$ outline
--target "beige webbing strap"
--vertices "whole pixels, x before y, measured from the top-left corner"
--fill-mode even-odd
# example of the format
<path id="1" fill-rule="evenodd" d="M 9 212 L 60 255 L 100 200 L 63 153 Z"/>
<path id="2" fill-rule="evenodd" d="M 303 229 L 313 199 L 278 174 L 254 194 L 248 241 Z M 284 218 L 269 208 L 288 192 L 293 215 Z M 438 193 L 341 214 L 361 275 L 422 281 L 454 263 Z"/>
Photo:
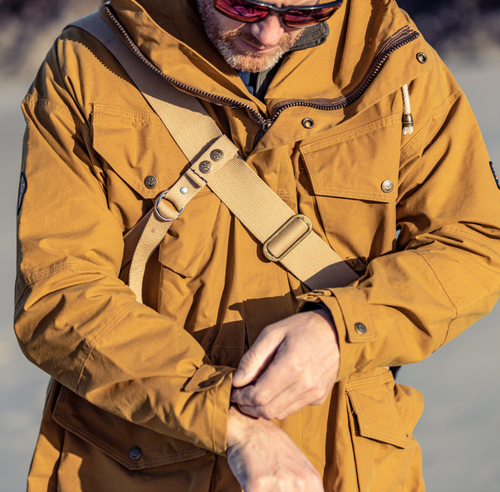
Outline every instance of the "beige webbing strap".
<path id="1" fill-rule="evenodd" d="M 222 135 L 215 123 L 196 98 L 178 90 L 148 67 L 120 40 L 97 12 L 70 24 L 85 30 L 101 41 L 111 52 L 127 72 L 135 84 L 161 119 L 179 147 L 191 163 L 189 170 L 166 192 L 160 195 L 153 210 L 125 237 L 126 243 L 132 244 L 139 238 L 133 257 L 128 284 L 142 301 L 142 282 L 146 263 L 169 229 L 171 222 L 177 218 L 192 197 L 206 184 L 257 239 L 264 244 L 264 254 L 272 261 L 278 261 L 311 289 L 345 286 L 357 280 L 358 276 L 312 229 L 311 222 L 307 217 L 295 214 L 258 176 L 237 153 L 237 148 L 228 138 Z M 130 253 L 130 246 L 126 244 L 125 256 Z M 163 198 L 167 198 L 175 208 L 170 207 Z"/>

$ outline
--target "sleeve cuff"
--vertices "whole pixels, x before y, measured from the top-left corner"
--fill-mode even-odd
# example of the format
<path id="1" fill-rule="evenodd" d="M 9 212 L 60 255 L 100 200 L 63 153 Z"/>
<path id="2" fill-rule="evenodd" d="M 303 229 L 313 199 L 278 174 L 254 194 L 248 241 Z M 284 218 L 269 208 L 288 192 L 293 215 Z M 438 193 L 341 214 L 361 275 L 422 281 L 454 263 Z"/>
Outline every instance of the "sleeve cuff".
<path id="1" fill-rule="evenodd" d="M 369 307 L 363 294 L 353 287 L 347 287 L 322 291 L 313 291 L 301 297 L 302 304 L 301 308 L 313 303 L 322 305 L 328 309 L 332 316 L 337 330 L 340 353 L 340 367 L 337 380 L 340 381 L 356 371 L 361 369 L 365 362 L 365 349 L 370 342 L 378 341 L 378 334 Z"/>
<path id="2" fill-rule="evenodd" d="M 194 393 L 207 392 L 207 399 L 211 399 L 213 411 L 211 417 L 209 414 L 209 426 L 206 427 L 212 429 L 211 436 L 207 436 L 211 441 L 199 444 L 213 452 L 220 455 L 225 456 L 227 451 L 227 425 L 230 402 L 230 397 L 232 385 L 232 379 L 235 369 L 227 367 L 219 367 L 208 365 L 202 365 L 196 372 L 183 389 L 184 392 L 190 392 Z"/>

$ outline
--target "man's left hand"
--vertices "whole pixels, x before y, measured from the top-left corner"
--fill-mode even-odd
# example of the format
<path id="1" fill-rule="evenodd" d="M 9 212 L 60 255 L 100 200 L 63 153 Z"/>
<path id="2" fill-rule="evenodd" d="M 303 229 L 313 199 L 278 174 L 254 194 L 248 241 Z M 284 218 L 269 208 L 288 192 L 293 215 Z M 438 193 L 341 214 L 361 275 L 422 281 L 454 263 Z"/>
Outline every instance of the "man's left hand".
<path id="1" fill-rule="evenodd" d="M 310 405 L 319 405 L 325 401 L 336 380 L 339 369 L 339 349 L 336 331 L 330 314 L 324 309 L 297 314 L 266 327 L 241 361 L 238 369 L 233 378 L 232 402 L 236 403 L 243 413 L 250 416 L 281 420 Z"/>

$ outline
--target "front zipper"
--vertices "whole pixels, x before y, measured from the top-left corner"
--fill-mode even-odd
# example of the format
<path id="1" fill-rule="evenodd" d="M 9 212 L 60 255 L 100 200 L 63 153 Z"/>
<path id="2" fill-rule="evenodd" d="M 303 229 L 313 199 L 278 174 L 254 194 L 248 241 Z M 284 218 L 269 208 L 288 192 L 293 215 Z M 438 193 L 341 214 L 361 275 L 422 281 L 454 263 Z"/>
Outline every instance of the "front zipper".
<path id="1" fill-rule="evenodd" d="M 249 105 L 240 102 L 226 97 L 213 94 L 197 89 L 190 87 L 175 80 L 165 74 L 152 63 L 148 59 L 141 51 L 121 24 L 111 10 L 109 6 L 110 0 L 103 5 L 108 15 L 119 30 L 132 50 L 139 58 L 143 62 L 156 73 L 177 87 L 184 92 L 188 92 L 196 96 L 200 96 L 204 99 L 217 105 L 224 106 L 237 106 L 246 109 L 254 121 L 263 129 L 269 120 L 265 118 L 256 110 Z"/>
<path id="2" fill-rule="evenodd" d="M 319 99 L 303 100 L 297 99 L 284 101 L 275 105 L 271 111 L 271 116 L 268 120 L 262 116 L 260 112 L 248 105 L 233 99 L 213 94 L 185 85 L 166 75 L 147 59 L 118 20 L 111 10 L 108 0 L 104 5 L 106 12 L 121 33 L 132 50 L 148 67 L 184 92 L 187 92 L 221 106 L 235 106 L 246 109 L 253 121 L 259 125 L 260 129 L 255 138 L 254 148 L 262 137 L 271 127 L 284 110 L 293 107 L 302 106 L 320 110 L 329 111 L 343 109 L 356 101 L 366 91 L 389 57 L 395 51 L 418 38 L 420 34 L 407 26 L 400 29 L 386 40 L 376 54 L 360 83 L 351 91 L 345 95 L 331 100 Z"/>
<path id="3" fill-rule="evenodd" d="M 361 81 L 354 89 L 343 96 L 330 100 L 321 99 L 299 100 L 294 100 L 284 101 L 275 105 L 271 112 L 271 117 L 268 121 L 268 129 L 261 128 L 256 137 L 256 143 L 277 119 L 284 110 L 293 107 L 302 106 L 320 110 L 329 111 L 343 109 L 353 103 L 363 95 L 392 53 L 402 47 L 418 38 L 421 35 L 416 31 L 412 30 L 409 26 L 405 26 L 387 39 L 378 51 Z"/>

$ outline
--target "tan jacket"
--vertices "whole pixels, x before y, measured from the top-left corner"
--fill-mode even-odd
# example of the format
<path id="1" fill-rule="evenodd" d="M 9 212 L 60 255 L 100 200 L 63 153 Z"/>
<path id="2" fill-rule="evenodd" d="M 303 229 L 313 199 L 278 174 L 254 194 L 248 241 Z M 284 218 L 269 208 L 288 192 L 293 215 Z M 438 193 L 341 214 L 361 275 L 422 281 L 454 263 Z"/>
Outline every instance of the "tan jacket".
<path id="1" fill-rule="evenodd" d="M 172 186 L 188 164 L 167 131 L 114 58 L 98 41 L 74 27 L 63 32 L 49 53 L 23 105 L 27 123 L 23 169 L 27 187 L 20 197 L 16 329 L 25 356 L 56 379 L 50 394 L 29 481 L 29 491 L 230 491 L 239 489 L 224 459 L 231 376 L 241 357 L 266 325 L 297 312 L 303 300 L 321 301 L 331 310 L 339 334 L 341 361 L 339 380 L 325 404 L 307 408 L 280 423 L 324 477 L 326 491 L 423 491 L 419 449 L 411 434 L 424 406 L 420 392 L 395 383 L 387 367 L 419 362 L 491 310 L 500 292 L 500 192 L 490 169 L 488 155 L 468 102 L 442 62 L 392 0 L 348 0 L 329 22 L 331 33 L 325 45 L 289 54 L 271 83 L 264 103 L 253 97 L 208 41 L 192 0 L 111 0 L 111 7 L 128 33 L 157 68 L 197 95 L 223 131 L 230 136 L 251 167 L 291 207 L 311 218 L 315 230 L 363 277 L 352 286 L 308 293 L 295 277 L 264 258 L 259 244 L 208 188 L 195 197 L 172 227 L 150 263 L 144 284 L 145 304 L 139 304 L 120 274 L 124 234 L 144 215 L 160 192 Z M 415 128 L 413 134 L 402 137 L 402 85 L 409 84 Z M 301 124 L 306 117 L 315 121 L 312 129 Z M 273 124 L 266 133 L 261 128 L 270 119 Z M 113 25 L 102 6 L 101 15 Z"/>

